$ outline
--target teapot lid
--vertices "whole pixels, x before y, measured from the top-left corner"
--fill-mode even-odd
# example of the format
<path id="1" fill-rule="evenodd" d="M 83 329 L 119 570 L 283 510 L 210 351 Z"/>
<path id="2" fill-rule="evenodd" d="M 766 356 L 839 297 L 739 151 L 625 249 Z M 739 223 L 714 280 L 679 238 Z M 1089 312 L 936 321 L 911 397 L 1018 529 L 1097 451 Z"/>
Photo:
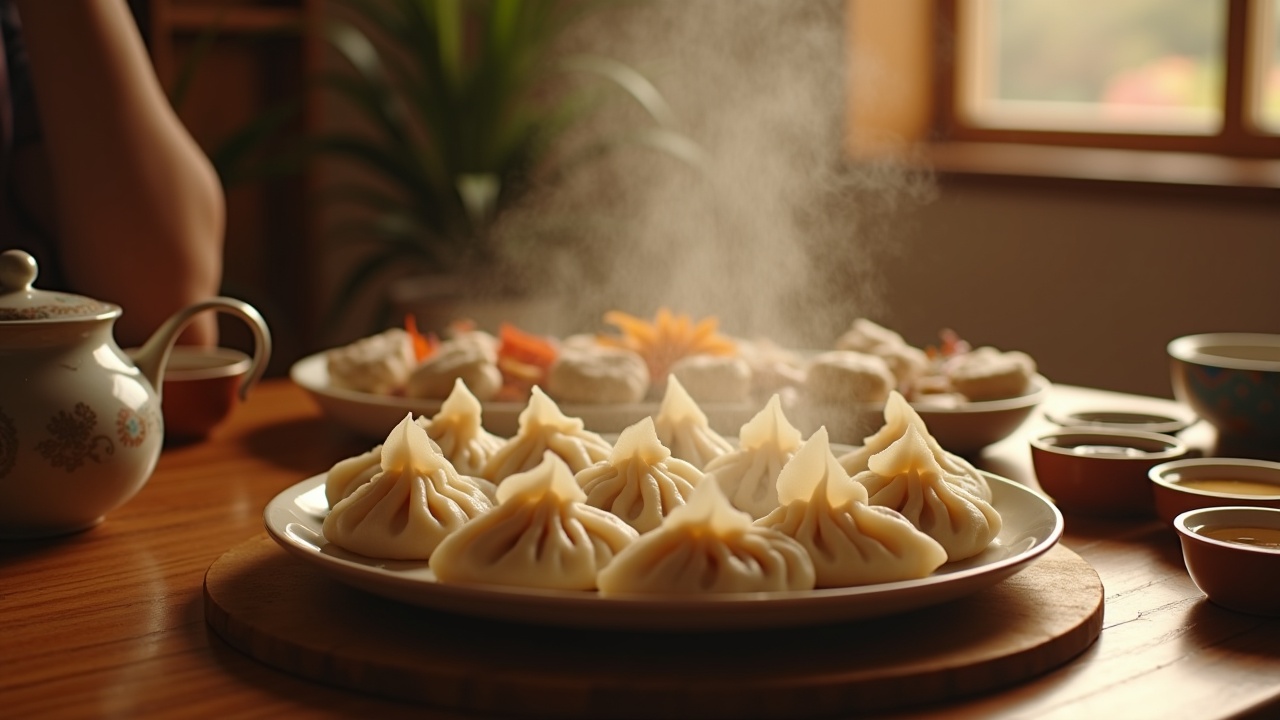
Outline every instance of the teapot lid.
<path id="1" fill-rule="evenodd" d="M 74 294 L 40 290 L 32 287 L 38 273 L 37 263 L 31 255 L 24 251 L 15 249 L 0 253 L 0 325 L 11 322 L 72 321 L 109 318 L 121 314 L 119 306 Z"/>

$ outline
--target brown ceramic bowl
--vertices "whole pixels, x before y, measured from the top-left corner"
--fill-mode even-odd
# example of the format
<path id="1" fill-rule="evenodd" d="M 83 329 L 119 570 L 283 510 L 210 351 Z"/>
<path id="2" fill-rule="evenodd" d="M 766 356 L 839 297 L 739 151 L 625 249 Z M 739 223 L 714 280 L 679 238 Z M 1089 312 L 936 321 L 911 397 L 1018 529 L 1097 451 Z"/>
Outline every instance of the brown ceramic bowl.
<path id="1" fill-rule="evenodd" d="M 976 456 L 986 447 L 1005 439 L 1028 421 L 1050 393 L 1051 384 L 1045 376 L 1035 375 L 1027 394 L 1012 398 L 994 400 L 966 402 L 954 406 L 925 400 L 911 403 L 930 433 L 945 450 L 963 456 Z M 826 426 L 833 442 L 859 446 L 867 436 L 877 431 L 885 423 L 883 403 L 865 404 L 852 409 L 841 406 L 809 405 L 801 401 L 788 407 L 788 413 L 806 436 L 821 426 Z"/>
<path id="2" fill-rule="evenodd" d="M 1186 455 L 1188 448 L 1183 442 L 1171 436 L 1140 431 L 1078 427 L 1061 429 L 1036 436 L 1030 441 L 1033 466 L 1040 486 L 1065 513 L 1096 516 L 1150 516 L 1155 509 L 1148 472 L 1152 467 Z"/>
<path id="3" fill-rule="evenodd" d="M 1185 565 L 1192 580 L 1211 602 L 1232 610 L 1257 615 L 1280 616 L 1280 584 L 1275 579 L 1280 576 L 1280 509 L 1236 506 L 1222 506 L 1191 510 L 1175 517 L 1174 527 L 1179 534 Z"/>
<path id="4" fill-rule="evenodd" d="M 244 353 L 230 348 L 203 348 L 188 346 L 175 346 L 170 353 L 163 375 L 161 396 L 166 441 L 181 442 L 201 439 L 208 436 L 231 412 L 237 404 L 241 385 L 252 366 L 252 359 Z"/>
<path id="5" fill-rule="evenodd" d="M 1280 463 L 1260 460 L 1237 458 L 1197 458 L 1173 461 L 1155 466 L 1149 472 L 1158 517 L 1171 525 L 1178 515 L 1191 510 L 1219 506 L 1248 506 L 1280 509 Z"/>
<path id="6" fill-rule="evenodd" d="M 1130 430 L 1175 435 L 1193 424 L 1199 419 L 1191 410 L 1183 408 L 1180 412 L 1133 411 L 1116 409 L 1087 408 L 1064 411 L 1047 411 L 1045 415 L 1050 422 L 1063 427 L 1086 427 L 1106 429 Z"/>

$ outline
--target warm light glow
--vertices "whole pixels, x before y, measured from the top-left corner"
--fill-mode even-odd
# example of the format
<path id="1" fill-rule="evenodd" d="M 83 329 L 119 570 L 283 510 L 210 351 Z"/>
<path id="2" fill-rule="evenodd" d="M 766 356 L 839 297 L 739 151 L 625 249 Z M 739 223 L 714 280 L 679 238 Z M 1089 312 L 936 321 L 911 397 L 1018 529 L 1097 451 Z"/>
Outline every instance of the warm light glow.
<path id="1" fill-rule="evenodd" d="M 1255 121 L 1261 130 L 1274 134 L 1280 134 L 1280 0 L 1259 0 L 1256 4 L 1257 21 L 1254 25 L 1259 30 L 1255 39 L 1258 54 L 1254 79 L 1254 86 L 1257 99 L 1255 106 Z"/>
<path id="2" fill-rule="evenodd" d="M 1075 131 L 1212 134 L 1222 126 L 1226 3 L 1222 0 L 1077 0 L 1068 4 L 1057 0 L 969 0 L 960 4 L 959 28 L 960 42 L 959 113 L 975 126 Z"/>

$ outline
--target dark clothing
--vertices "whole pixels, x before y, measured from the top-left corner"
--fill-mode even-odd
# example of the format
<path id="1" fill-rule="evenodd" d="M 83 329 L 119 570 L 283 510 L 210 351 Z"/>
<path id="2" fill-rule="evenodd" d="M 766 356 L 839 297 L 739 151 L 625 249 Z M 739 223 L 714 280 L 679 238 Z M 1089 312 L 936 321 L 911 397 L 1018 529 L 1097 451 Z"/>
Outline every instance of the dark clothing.
<path id="1" fill-rule="evenodd" d="M 16 184 L 13 165 L 15 153 L 22 151 L 38 152 L 41 137 L 37 106 L 17 9 L 7 0 L 0 0 L 0 115 L 0 249 L 20 248 L 36 257 L 40 269 L 37 284 L 41 289 L 65 289 L 53 237 L 49 229 L 40 226 L 22 200 L 20 190 Z"/>

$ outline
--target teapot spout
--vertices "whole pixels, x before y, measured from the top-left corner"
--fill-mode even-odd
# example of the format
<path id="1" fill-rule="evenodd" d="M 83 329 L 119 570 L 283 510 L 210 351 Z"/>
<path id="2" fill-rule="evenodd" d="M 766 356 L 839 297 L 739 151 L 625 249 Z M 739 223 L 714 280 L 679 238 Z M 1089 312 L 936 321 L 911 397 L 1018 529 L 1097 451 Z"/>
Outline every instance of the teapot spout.
<path id="1" fill-rule="evenodd" d="M 272 349 L 271 337 L 265 320 L 254 307 L 240 300 L 220 296 L 193 304 L 179 311 L 166 320 L 148 339 L 141 347 L 130 354 L 134 364 L 153 387 L 159 397 L 162 390 L 163 373 L 168 361 L 171 349 L 179 334 L 195 315 L 210 309 L 237 316 L 246 322 L 254 336 L 255 346 L 252 366 L 239 387 L 239 395 L 243 400 L 252 386 L 260 379 L 266 368 Z"/>

